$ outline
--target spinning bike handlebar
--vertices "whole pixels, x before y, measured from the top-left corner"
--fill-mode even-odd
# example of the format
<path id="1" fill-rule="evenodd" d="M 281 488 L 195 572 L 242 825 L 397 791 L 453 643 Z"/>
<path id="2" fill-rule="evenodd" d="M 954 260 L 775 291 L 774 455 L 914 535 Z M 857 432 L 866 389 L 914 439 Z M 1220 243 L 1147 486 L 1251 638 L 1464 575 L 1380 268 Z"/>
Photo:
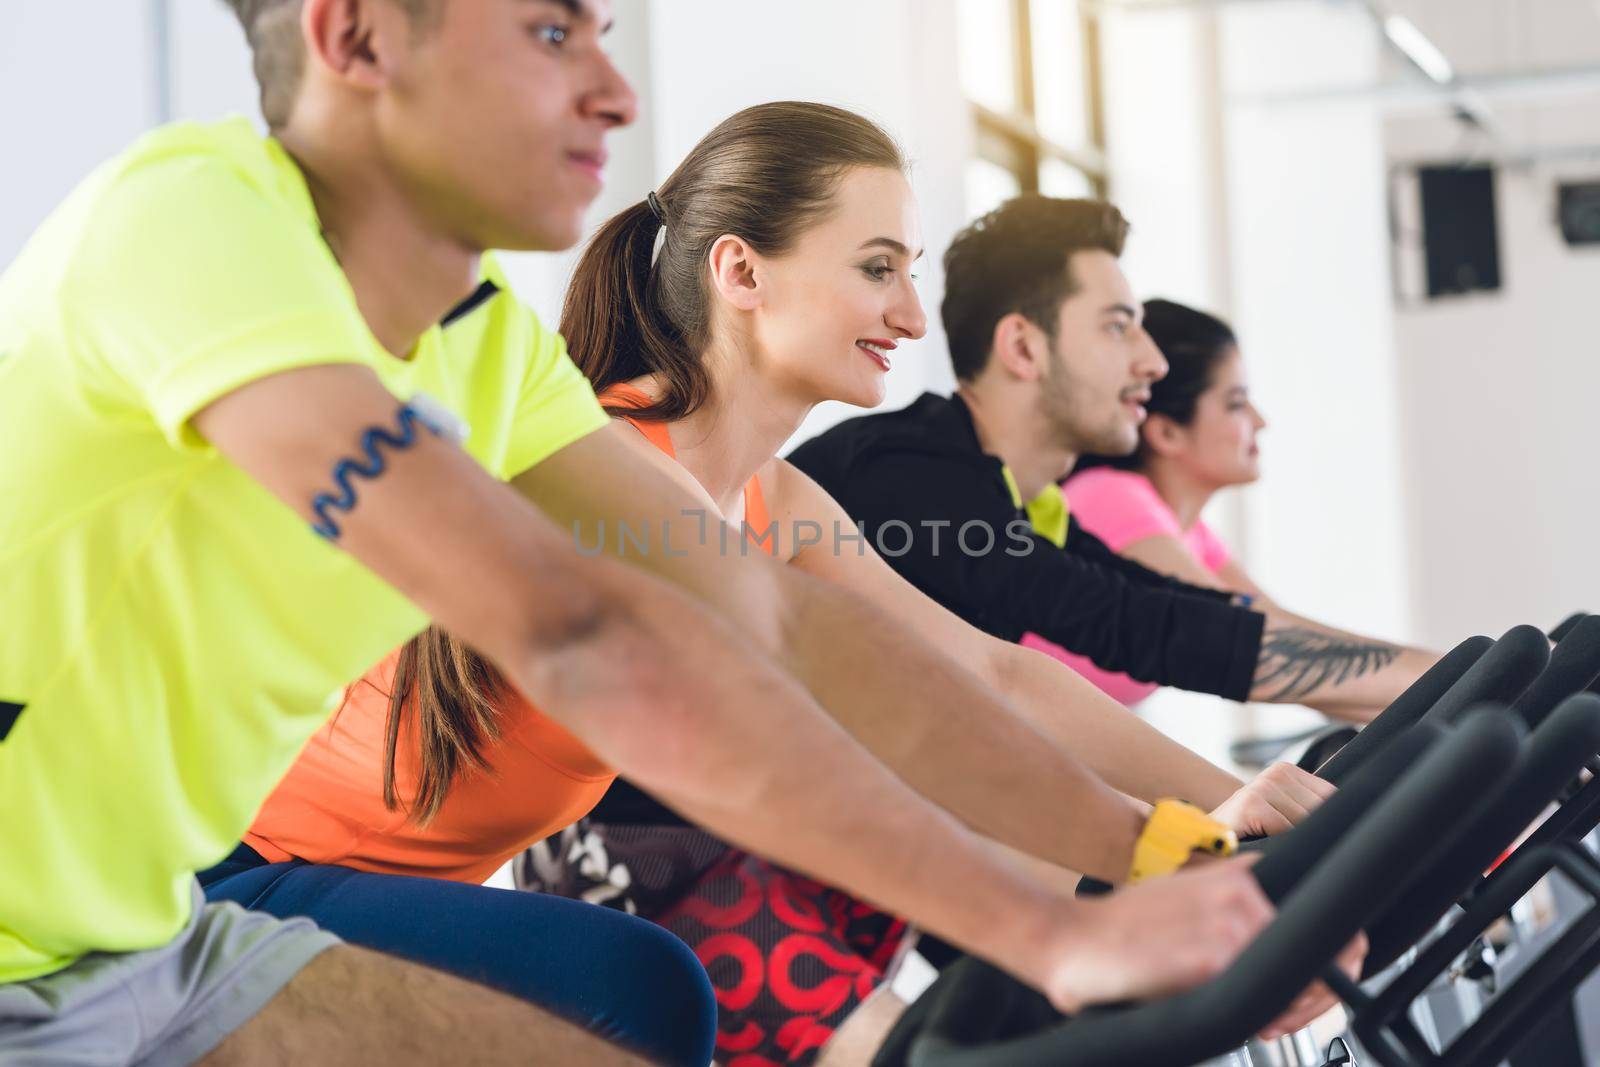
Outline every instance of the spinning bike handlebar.
<path id="1" fill-rule="evenodd" d="M 1317 775 L 1338 785 L 1362 760 L 1381 748 L 1387 741 L 1415 724 L 1495 646 L 1492 639 L 1482 635 L 1467 638 L 1439 660 L 1356 736 L 1318 768 Z"/>
<path id="2" fill-rule="evenodd" d="M 983 1067 L 1051 1063 L 1079 1066 L 1135 1063 L 1176 1067 L 1227 1052 L 1272 1020 L 1400 890 L 1393 875 L 1428 853 L 1473 801 L 1501 781 L 1519 751 L 1521 728 L 1510 715 L 1474 715 L 1445 737 L 1433 726 L 1405 732 L 1352 776 L 1347 786 L 1277 843 L 1267 843 L 1256 873 L 1281 902 L 1277 917 L 1220 978 L 1185 993 L 1140 1005 L 1089 1010 L 1068 1021 L 1054 1015 L 1045 1029 L 1008 1040 L 1017 1012 L 992 1010 L 995 1003 L 1032 1003 L 1030 1024 L 1039 1023 L 1041 999 L 989 966 L 966 960 L 949 969 L 927 996 L 933 997 L 909 1052 L 913 1067 Z"/>
<path id="3" fill-rule="evenodd" d="M 1297 825 L 1281 833 L 1247 842 L 1241 850 L 1261 855 L 1252 871 L 1268 899 L 1278 906 L 1300 882 L 1379 801 L 1431 747 L 1444 738 L 1444 729 L 1424 722 L 1393 738 L 1387 746 L 1362 764 L 1339 790 Z"/>
<path id="4" fill-rule="evenodd" d="M 1549 659 L 1548 639 L 1533 626 L 1515 626 L 1497 642 L 1481 636 L 1467 639 L 1442 658 L 1316 772 L 1318 776 L 1341 786 L 1353 769 L 1397 736 L 1424 719 L 1433 722 L 1453 722 L 1469 708 L 1481 703 L 1506 703 L 1516 698 L 1539 676 Z"/>
<path id="5" fill-rule="evenodd" d="M 1381 972 L 1412 946 L 1480 881 L 1481 877 L 1582 768 L 1585 762 L 1600 752 L 1600 696 L 1582 692 L 1569 696 L 1534 729 L 1513 769 L 1500 786 L 1483 790 L 1465 818 L 1459 818 L 1434 858 L 1403 881 L 1401 897 L 1368 926 L 1369 952 L 1364 964 L 1364 977 Z"/>
<path id="6" fill-rule="evenodd" d="M 1393 747 L 1417 724 L 1453 722 L 1466 707 L 1492 701 L 1506 702 L 1519 695 L 1540 673 L 1549 658 L 1547 638 L 1532 626 L 1516 626 L 1496 642 L 1484 636 L 1469 637 L 1445 655 L 1317 771 L 1317 775 L 1345 789 L 1359 767 Z M 1275 852 L 1280 848 L 1300 848 L 1289 840 L 1308 841 L 1303 824 L 1272 839 L 1269 847 L 1265 839 L 1245 843 L 1248 851 Z M 1111 892 L 1110 884 L 1086 877 L 1080 881 L 1079 895 L 1091 896 Z M 1314 847 L 1327 850 L 1334 842 L 1324 835 Z"/>
<path id="7" fill-rule="evenodd" d="M 1459 899 L 1596 752 L 1591 736 L 1595 705 L 1567 700 L 1586 689 L 1600 674 L 1600 616 L 1580 615 L 1564 621 L 1559 642 L 1552 653 L 1545 637 L 1532 626 L 1516 626 L 1464 670 L 1448 661 L 1469 656 L 1469 646 L 1481 646 L 1481 639 L 1469 639 L 1445 657 L 1318 773 L 1326 778 L 1366 759 L 1376 746 L 1371 741 L 1356 749 L 1371 730 L 1384 724 L 1379 745 L 1404 729 L 1405 721 L 1450 721 L 1471 702 L 1515 697 L 1512 709 L 1535 733 L 1528 758 L 1520 763 L 1515 779 L 1455 826 L 1437 868 L 1429 871 L 1425 884 L 1412 880 L 1407 894 L 1368 930 L 1371 943 L 1364 974 L 1371 975 L 1387 967 Z M 1414 711 L 1421 698 L 1438 688 L 1435 672 L 1442 678 L 1452 670 L 1461 675 L 1435 705 L 1419 716 Z M 1549 721 L 1559 705 L 1560 723 Z"/>
<path id="8" fill-rule="evenodd" d="M 1588 759 L 1599 753 L 1600 704 L 1575 698 L 1600 677 L 1600 616 L 1586 615 L 1566 620 L 1555 650 L 1533 627 L 1516 627 L 1479 658 L 1432 710 L 1420 717 L 1421 722 L 1449 721 L 1464 701 L 1484 698 L 1491 690 L 1506 695 L 1520 688 L 1511 708 L 1535 734 L 1514 775 L 1498 793 L 1489 793 L 1455 828 L 1425 880 L 1413 877 L 1399 901 L 1368 928 L 1370 944 L 1363 975 L 1373 975 L 1388 967 L 1475 885 L 1482 874 L 1577 774 Z M 1542 659 L 1546 665 L 1531 680 L 1519 685 Z M 1391 719 L 1394 705 L 1378 721 Z M 1421 687 L 1426 675 L 1402 699 Z M 1411 712 L 1397 700 L 1402 716 Z"/>
<path id="9" fill-rule="evenodd" d="M 1178 1065 L 1225 1053 L 1269 1021 L 1364 927 L 1372 941 L 1367 973 L 1388 962 L 1428 930 L 1600 748 L 1600 696 L 1578 695 L 1600 675 L 1600 616 L 1570 620 L 1553 655 L 1543 634 L 1532 626 L 1515 627 L 1497 642 L 1475 637 L 1459 644 L 1318 772 L 1342 788 L 1294 830 L 1249 846 L 1263 855 L 1253 872 L 1280 911 L 1277 918 L 1223 976 L 1190 992 L 1141 1005 L 1092 1009 L 1063 1022 L 1043 998 L 979 960 L 965 960 L 949 969 L 918 1007 L 915 1035 L 898 1043 L 915 1067 L 991 1067 L 1040 1062 L 1086 1065 L 1134 1062 Z M 1514 717 L 1504 708 L 1468 715 L 1486 701 L 1513 702 Z M 1535 730 L 1525 744 L 1521 740 L 1523 722 Z M 902 1060 L 879 1058 L 882 1067 Z"/>
<path id="10" fill-rule="evenodd" d="M 1512 707 L 1530 728 L 1535 727 L 1570 695 L 1587 690 L 1600 674 L 1600 615 L 1586 615 L 1567 625 L 1555 648 L 1550 652 L 1548 666 L 1513 703 Z"/>
<path id="11" fill-rule="evenodd" d="M 1566 617 L 1555 627 L 1549 631 L 1550 640 L 1559 642 L 1579 622 L 1588 616 L 1588 612 L 1577 612 Z"/>
<path id="12" fill-rule="evenodd" d="M 1459 721 L 1474 707 L 1482 703 L 1505 704 L 1512 702 L 1534 682 L 1546 668 L 1550 659 L 1550 645 L 1547 635 L 1536 627 L 1524 624 L 1510 628 L 1495 644 L 1424 716 L 1424 721 L 1451 723 Z"/>

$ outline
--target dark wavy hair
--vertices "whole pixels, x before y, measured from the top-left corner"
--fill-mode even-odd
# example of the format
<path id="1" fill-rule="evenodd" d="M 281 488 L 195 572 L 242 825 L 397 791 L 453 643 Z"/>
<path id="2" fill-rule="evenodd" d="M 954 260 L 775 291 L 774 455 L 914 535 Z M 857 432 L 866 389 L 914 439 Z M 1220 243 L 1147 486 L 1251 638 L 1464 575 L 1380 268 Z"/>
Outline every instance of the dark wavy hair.
<path id="1" fill-rule="evenodd" d="M 1074 253 L 1100 249 L 1120 258 L 1130 225 L 1115 206 L 1099 200 L 1053 198 L 1028 193 L 1007 201 L 972 223 L 956 236 L 944 257 L 945 295 L 940 308 L 954 375 L 961 381 L 973 381 L 989 363 L 995 329 L 1002 317 L 1019 312 L 1055 340 L 1059 308 L 1078 288 L 1069 264 Z"/>
<path id="2" fill-rule="evenodd" d="M 1232 329 L 1220 319 L 1205 312 L 1166 299 L 1152 299 L 1144 304 L 1144 327 L 1169 364 L 1168 374 L 1153 385 L 1146 409 L 1150 415 L 1164 415 L 1182 426 L 1193 422 L 1199 397 L 1213 385 L 1216 367 L 1237 348 L 1237 341 Z M 1107 466 L 1125 470 L 1140 470 L 1148 460 L 1148 447 L 1142 437 L 1136 452 L 1123 456 L 1084 455 L 1079 458 L 1073 473 L 1096 467 Z"/>

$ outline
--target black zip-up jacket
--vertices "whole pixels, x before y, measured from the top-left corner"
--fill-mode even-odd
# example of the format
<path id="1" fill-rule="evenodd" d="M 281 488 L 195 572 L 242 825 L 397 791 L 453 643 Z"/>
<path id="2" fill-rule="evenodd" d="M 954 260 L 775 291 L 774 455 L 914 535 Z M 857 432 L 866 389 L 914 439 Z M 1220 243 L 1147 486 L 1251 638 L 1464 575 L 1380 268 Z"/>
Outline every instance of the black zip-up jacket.
<path id="1" fill-rule="evenodd" d="M 1031 631 L 1088 658 L 1104 669 L 1123 672 L 1137 680 L 1246 700 L 1259 654 L 1265 616 L 1234 604 L 1231 595 L 1170 579 L 1121 557 L 1070 520 L 1064 549 L 1031 531 L 1000 459 L 983 452 L 964 401 L 928 393 L 903 410 L 848 419 L 793 451 L 788 460 L 815 480 L 861 525 L 867 539 L 906 580 L 969 623 L 1010 642 Z"/>

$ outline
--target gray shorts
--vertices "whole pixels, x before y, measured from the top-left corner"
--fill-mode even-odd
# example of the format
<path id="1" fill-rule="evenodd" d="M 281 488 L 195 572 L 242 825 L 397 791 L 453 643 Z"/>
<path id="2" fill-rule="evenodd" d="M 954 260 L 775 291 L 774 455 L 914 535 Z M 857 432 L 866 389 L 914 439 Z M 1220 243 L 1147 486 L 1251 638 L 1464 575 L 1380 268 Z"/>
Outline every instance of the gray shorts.
<path id="1" fill-rule="evenodd" d="M 0 985 L 0 1067 L 161 1067 L 193 1064 L 260 1011 L 312 958 L 339 941 L 306 919 L 283 920 L 230 903 L 207 904 L 196 883 L 192 919 L 175 940 L 161 948 L 131 953 L 92 953 L 63 970 L 29 981 Z"/>

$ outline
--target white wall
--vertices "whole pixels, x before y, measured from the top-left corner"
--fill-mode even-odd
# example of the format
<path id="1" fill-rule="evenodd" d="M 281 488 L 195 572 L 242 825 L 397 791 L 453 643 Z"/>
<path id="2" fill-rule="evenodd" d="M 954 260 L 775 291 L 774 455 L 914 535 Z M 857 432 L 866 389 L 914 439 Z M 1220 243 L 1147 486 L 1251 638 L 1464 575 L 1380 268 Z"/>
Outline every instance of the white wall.
<path id="1" fill-rule="evenodd" d="M 1122 264 L 1138 291 L 1147 298 L 1159 295 L 1205 308 L 1226 309 L 1231 301 L 1231 269 L 1227 254 L 1227 206 L 1221 162 L 1221 88 L 1216 67 L 1217 46 L 1215 13 L 1177 8 L 1135 13 L 1109 10 L 1101 22 L 1105 67 L 1104 102 L 1111 198 L 1131 221 L 1132 229 Z"/>
<path id="2" fill-rule="evenodd" d="M 1538 172 L 1502 174 L 1497 189 L 1504 289 L 1499 295 L 1458 297 L 1400 311 L 1397 332 L 1402 357 L 1402 389 L 1409 415 L 1405 430 L 1417 541 L 1415 581 L 1423 632 L 1440 644 L 1468 630 L 1497 633 L 1515 621 L 1551 625 L 1571 610 L 1600 608 L 1600 572 L 1593 553 L 1600 524 L 1600 496 L 1594 492 L 1595 448 L 1588 434 L 1600 389 L 1600 345 L 1595 339 L 1594 301 L 1600 289 L 1600 252 L 1568 250 L 1552 222 L 1553 176 Z"/>
<path id="3" fill-rule="evenodd" d="M 173 119 L 207 121 L 233 114 L 248 115 L 260 122 L 257 89 L 250 63 L 250 54 L 242 30 L 232 12 L 219 0 L 166 0 L 169 49 L 169 96 Z"/>
<path id="4" fill-rule="evenodd" d="M 154 39 L 147 0 L 126 0 L 111 5 L 100 0 L 8 0 L 0 5 L 0 145 L 4 145 L 3 196 L 0 200 L 0 270 L 13 259 L 35 227 L 82 176 L 157 120 L 158 77 Z"/>
<path id="5" fill-rule="evenodd" d="M 1274 424 L 1264 437 L 1264 481 L 1254 488 L 1225 495 L 1219 517 L 1250 568 L 1282 601 L 1330 622 L 1403 637 L 1410 633 L 1403 495 L 1395 461 L 1397 405 L 1385 238 L 1384 163 L 1379 113 L 1372 104 L 1285 104 L 1287 94 L 1371 80 L 1377 72 L 1377 42 L 1368 18 L 1355 7 L 1308 0 L 1207 9 L 1116 13 L 1105 19 L 1108 139 L 1114 198 L 1134 223 L 1125 265 L 1139 292 L 1194 302 L 1231 319 L 1243 341 L 1254 394 Z"/>
<path id="6" fill-rule="evenodd" d="M 1413 572 L 1420 631 L 1441 645 L 1470 630 L 1496 634 L 1515 621 L 1551 625 L 1571 610 L 1600 608 L 1600 573 L 1592 552 L 1600 517 L 1588 433 L 1600 391 L 1600 353 L 1593 310 L 1600 283 L 1600 250 L 1567 248 L 1555 223 L 1555 185 L 1562 180 L 1600 180 L 1600 93 L 1489 100 L 1513 154 L 1542 147 L 1590 145 L 1590 158 L 1502 168 L 1496 177 L 1502 287 L 1498 292 L 1423 301 L 1415 237 L 1420 228 L 1414 185 L 1397 181 L 1399 218 L 1408 250 L 1402 279 L 1408 298 L 1395 314 L 1411 516 L 1414 531 Z M 1471 19 L 1445 18 L 1437 2 L 1411 5 L 1460 69 L 1470 74 L 1522 70 L 1545 64 L 1600 63 L 1600 10 L 1583 0 L 1552 0 L 1521 9 L 1498 3 Z M 1494 153 L 1496 146 L 1468 136 L 1436 107 L 1393 114 L 1387 124 L 1388 148 L 1396 162 L 1456 160 L 1464 147 Z"/>
<path id="7" fill-rule="evenodd" d="M 1225 133 L 1233 318 L 1250 371 L 1252 393 L 1273 425 L 1263 436 L 1263 482 L 1247 497 L 1245 542 L 1252 574 L 1281 602 L 1327 622 L 1401 639 L 1412 636 L 1405 487 L 1400 476 L 1399 405 L 1388 270 L 1381 114 L 1374 103 L 1311 104 L 1283 102 L 1287 94 L 1374 81 L 1378 73 L 1378 38 L 1360 5 L 1332 5 L 1314 0 L 1225 8 L 1220 20 L 1220 63 L 1227 100 Z"/>
<path id="8" fill-rule="evenodd" d="M 237 22 L 219 0 L 14 0 L 0 5 L 0 142 L 7 146 L 3 199 L 0 203 L 0 268 L 9 263 L 36 226 L 88 172 L 164 119 L 216 119 L 236 112 L 260 119 L 248 50 Z"/>

